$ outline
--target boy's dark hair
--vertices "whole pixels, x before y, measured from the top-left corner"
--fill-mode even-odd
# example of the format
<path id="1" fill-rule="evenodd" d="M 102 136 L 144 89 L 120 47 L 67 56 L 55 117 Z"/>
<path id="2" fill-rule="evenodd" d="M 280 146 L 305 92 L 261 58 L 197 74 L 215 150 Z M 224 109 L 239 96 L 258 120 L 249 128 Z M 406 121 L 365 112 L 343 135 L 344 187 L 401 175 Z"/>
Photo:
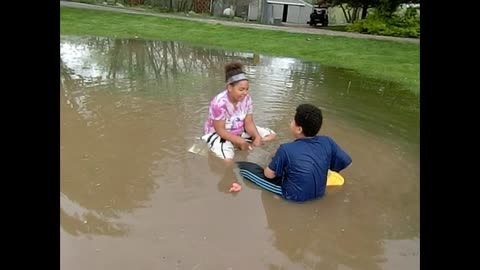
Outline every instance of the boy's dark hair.
<path id="1" fill-rule="evenodd" d="M 316 135 L 319 131 L 322 125 L 323 120 L 322 111 L 317 107 L 313 105 L 309 104 L 300 104 L 296 109 L 296 113 L 294 118 L 296 125 L 302 127 L 303 133 L 306 137 L 312 137 Z"/>
<path id="2" fill-rule="evenodd" d="M 227 82 L 229 78 L 235 75 L 237 75 L 241 73 L 245 73 L 243 70 L 243 64 L 239 62 L 232 62 L 225 65 L 225 82 Z"/>

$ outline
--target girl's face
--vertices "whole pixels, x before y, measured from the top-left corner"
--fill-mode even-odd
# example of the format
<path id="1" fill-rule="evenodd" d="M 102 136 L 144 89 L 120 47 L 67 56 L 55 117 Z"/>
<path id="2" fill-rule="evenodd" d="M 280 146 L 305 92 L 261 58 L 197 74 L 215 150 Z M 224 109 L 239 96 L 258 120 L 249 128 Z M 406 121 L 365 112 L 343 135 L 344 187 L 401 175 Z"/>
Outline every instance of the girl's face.
<path id="1" fill-rule="evenodd" d="M 227 88 L 230 96 L 233 100 L 233 101 L 238 102 L 242 101 L 248 93 L 249 89 L 249 84 L 248 80 L 242 80 L 233 85 L 232 84 L 228 84 Z"/>

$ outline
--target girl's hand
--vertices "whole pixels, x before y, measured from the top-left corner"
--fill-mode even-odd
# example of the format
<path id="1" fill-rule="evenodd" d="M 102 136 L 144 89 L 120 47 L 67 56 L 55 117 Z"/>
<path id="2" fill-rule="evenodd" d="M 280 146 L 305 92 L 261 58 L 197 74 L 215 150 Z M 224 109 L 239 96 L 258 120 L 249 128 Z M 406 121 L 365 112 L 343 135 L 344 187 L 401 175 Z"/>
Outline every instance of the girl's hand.
<path id="1" fill-rule="evenodd" d="M 254 147 L 255 145 L 256 147 L 261 145 L 262 143 L 262 139 L 260 137 L 256 137 L 253 141 L 252 143 Z"/>
<path id="2" fill-rule="evenodd" d="M 242 151 L 246 150 L 250 150 L 251 148 L 250 144 L 246 141 L 244 140 L 242 144 L 239 145 L 239 147 Z"/>

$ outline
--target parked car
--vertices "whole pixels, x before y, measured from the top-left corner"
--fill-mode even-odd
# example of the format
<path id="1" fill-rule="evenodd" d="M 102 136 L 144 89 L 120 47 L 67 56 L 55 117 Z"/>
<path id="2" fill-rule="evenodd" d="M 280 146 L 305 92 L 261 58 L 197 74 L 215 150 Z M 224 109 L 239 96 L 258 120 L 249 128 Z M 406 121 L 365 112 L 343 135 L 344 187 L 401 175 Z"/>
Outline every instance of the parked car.
<path id="1" fill-rule="evenodd" d="M 317 24 L 321 24 L 321 26 L 328 26 L 328 15 L 327 8 L 322 8 L 314 7 L 312 12 L 310 15 L 310 20 L 306 22 L 311 26 L 316 26 Z"/>

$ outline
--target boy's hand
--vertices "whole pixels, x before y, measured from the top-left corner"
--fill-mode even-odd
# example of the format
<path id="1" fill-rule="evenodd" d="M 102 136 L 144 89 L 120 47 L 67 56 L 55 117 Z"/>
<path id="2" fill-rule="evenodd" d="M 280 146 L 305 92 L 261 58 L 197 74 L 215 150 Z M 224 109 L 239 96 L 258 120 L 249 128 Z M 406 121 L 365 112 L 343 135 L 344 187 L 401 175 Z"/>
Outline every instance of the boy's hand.
<path id="1" fill-rule="evenodd" d="M 233 183 L 230 189 L 229 188 L 229 192 L 239 192 L 241 189 L 241 185 L 237 183 Z"/>

